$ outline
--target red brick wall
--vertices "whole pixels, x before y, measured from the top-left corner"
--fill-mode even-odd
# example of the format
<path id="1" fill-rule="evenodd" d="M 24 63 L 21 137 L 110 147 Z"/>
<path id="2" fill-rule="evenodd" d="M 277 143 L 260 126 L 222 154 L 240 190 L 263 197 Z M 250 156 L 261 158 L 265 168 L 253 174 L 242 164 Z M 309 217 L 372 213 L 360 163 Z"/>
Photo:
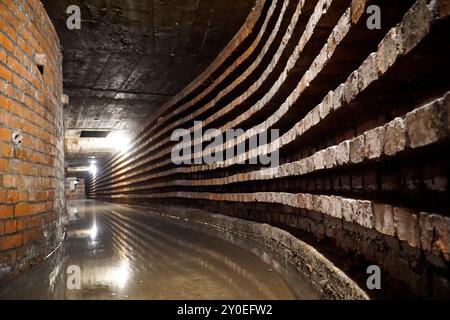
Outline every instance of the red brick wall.
<path id="1" fill-rule="evenodd" d="M 0 280 L 12 275 L 26 268 L 31 264 L 44 257 L 56 247 L 62 236 L 62 217 L 65 209 L 64 196 L 64 176 L 63 165 L 64 161 L 62 107 L 61 103 L 62 85 L 61 55 L 59 42 L 56 32 L 39 0 L 1 0 L 0 5 Z M 12 138 L 14 132 L 20 132 L 22 143 L 14 144 Z M 43 74 L 39 69 L 37 64 L 43 65 Z M 40 62 L 40 57 L 45 57 L 47 62 Z"/>

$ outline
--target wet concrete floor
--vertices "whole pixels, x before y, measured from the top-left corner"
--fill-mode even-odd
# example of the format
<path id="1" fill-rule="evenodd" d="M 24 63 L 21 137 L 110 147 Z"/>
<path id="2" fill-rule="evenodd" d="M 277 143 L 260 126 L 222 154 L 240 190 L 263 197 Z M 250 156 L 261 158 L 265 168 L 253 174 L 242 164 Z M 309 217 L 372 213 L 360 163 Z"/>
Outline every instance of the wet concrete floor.
<path id="1" fill-rule="evenodd" d="M 280 276 L 254 254 L 232 244 L 210 236 L 184 228 L 178 223 L 173 223 L 170 218 L 155 216 L 131 207 L 88 200 L 68 202 L 70 222 L 65 242 L 50 258 L 20 276 L 0 290 L 0 299 L 294 299 L 294 296 Z"/>

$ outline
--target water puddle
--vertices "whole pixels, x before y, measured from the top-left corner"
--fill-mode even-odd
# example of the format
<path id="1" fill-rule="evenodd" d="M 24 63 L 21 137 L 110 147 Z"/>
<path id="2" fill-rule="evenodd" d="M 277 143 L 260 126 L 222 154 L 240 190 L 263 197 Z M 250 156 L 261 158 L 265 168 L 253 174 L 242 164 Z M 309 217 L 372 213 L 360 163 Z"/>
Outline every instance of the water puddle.
<path id="1" fill-rule="evenodd" d="M 184 228 L 178 223 L 174 224 L 171 219 L 152 216 L 126 206 L 90 201 L 70 202 L 69 209 L 70 226 L 67 233 L 67 240 L 50 258 L 17 278 L 4 288 L 0 288 L 0 298 L 5 299 L 295 299 L 294 295 L 277 272 L 253 254 L 235 245 L 205 234 Z M 308 297 L 315 297 L 313 293 Z"/>

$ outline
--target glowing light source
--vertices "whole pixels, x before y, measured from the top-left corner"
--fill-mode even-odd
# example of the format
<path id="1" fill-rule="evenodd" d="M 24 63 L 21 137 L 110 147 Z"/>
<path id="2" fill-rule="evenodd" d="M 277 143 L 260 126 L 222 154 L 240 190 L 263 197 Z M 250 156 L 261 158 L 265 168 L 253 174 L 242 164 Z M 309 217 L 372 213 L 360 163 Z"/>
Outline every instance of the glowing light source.
<path id="1" fill-rule="evenodd" d="M 125 287 L 128 281 L 130 274 L 129 267 L 129 263 L 127 260 L 123 260 L 120 265 L 112 272 L 111 279 L 116 286 L 121 289 Z"/>
<path id="2" fill-rule="evenodd" d="M 90 234 L 90 236 L 91 240 L 95 240 L 97 236 L 98 232 L 97 226 L 95 222 L 94 223 L 92 227 L 89 232 Z"/>
<path id="3" fill-rule="evenodd" d="M 122 131 L 117 131 L 111 133 L 108 138 L 111 147 L 118 151 L 122 151 L 127 149 L 130 145 L 130 138 L 128 134 L 126 132 Z"/>
<path id="4" fill-rule="evenodd" d="M 97 171 L 97 165 L 96 167 L 95 163 L 91 163 L 89 167 L 89 171 L 92 175 L 96 175 Z"/>

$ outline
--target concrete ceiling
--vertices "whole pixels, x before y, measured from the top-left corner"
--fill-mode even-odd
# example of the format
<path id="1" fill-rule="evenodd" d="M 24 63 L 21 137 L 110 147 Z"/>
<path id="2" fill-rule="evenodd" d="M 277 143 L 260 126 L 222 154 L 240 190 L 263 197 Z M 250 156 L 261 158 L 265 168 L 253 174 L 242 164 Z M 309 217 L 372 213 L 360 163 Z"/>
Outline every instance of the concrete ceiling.
<path id="1" fill-rule="evenodd" d="M 104 155 L 114 151 L 102 138 L 91 139 L 79 138 L 81 130 L 124 130 L 129 133 L 136 129 L 138 123 L 148 117 L 167 100 L 179 91 L 206 68 L 231 39 L 241 26 L 254 4 L 255 0 L 41 0 L 44 5 L 58 32 L 63 50 L 64 91 L 70 97 L 70 104 L 65 107 L 66 155 L 69 166 L 72 160 L 79 164 L 80 159 Z M 81 10 L 81 30 L 70 30 L 66 27 L 67 9 L 69 5 L 78 5 Z"/>

